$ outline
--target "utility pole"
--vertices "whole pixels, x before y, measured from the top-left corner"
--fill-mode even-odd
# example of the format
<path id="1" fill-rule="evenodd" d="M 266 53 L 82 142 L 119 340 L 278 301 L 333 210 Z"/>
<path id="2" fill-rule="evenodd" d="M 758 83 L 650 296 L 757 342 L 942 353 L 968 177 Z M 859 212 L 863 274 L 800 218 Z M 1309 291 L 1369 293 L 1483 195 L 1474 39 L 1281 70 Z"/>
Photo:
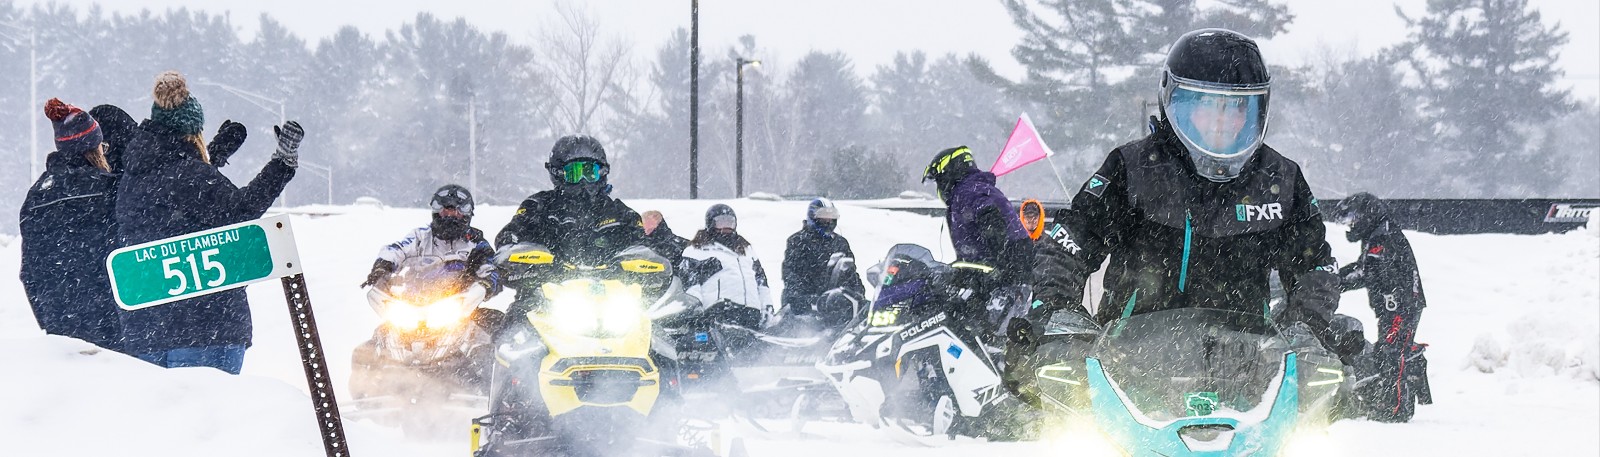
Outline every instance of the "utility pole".
<path id="1" fill-rule="evenodd" d="M 736 197 L 742 198 L 744 194 L 744 166 L 743 141 L 743 89 L 744 81 L 743 70 L 746 65 L 760 66 L 760 61 L 747 59 L 740 57 L 736 59 L 736 181 Z"/>
<path id="2" fill-rule="evenodd" d="M 691 93 L 690 120 L 690 180 L 689 187 L 690 199 L 698 199 L 698 114 L 699 110 L 698 87 L 699 52 L 698 27 L 698 0 L 691 0 L 691 22 L 690 89 Z"/>
<path id="3" fill-rule="evenodd" d="M 468 187 L 474 192 L 479 192 L 477 177 L 476 131 L 475 112 L 475 93 L 469 99 L 468 113 L 469 131 L 469 172 Z"/>

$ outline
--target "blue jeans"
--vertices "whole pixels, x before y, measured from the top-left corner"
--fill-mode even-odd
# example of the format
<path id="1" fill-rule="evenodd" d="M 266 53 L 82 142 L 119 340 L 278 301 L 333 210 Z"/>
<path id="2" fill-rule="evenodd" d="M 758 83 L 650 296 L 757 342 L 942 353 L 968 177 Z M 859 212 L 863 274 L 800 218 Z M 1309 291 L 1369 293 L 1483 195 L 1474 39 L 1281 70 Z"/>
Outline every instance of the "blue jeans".
<path id="1" fill-rule="evenodd" d="M 137 355 L 139 359 L 167 368 L 190 367 L 212 367 L 236 376 L 240 372 L 246 347 L 242 345 L 225 345 L 221 346 L 180 348 L 161 352 L 149 353 Z"/>

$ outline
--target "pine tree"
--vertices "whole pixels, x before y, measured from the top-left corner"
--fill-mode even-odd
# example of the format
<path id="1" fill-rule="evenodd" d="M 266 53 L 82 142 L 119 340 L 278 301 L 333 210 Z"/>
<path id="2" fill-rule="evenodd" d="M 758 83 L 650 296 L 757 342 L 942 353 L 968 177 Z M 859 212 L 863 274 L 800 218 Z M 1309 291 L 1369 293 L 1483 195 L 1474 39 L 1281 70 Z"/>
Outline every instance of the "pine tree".
<path id="1" fill-rule="evenodd" d="M 1437 159 L 1458 186 L 1457 191 L 1490 197 L 1528 196 L 1550 192 L 1557 181 L 1547 177 L 1555 171 L 1552 156 L 1530 148 L 1527 129 L 1573 110 L 1567 91 L 1554 89 L 1553 83 L 1562 72 L 1555 67 L 1559 47 L 1567 42 L 1567 35 L 1559 26 L 1545 27 L 1538 11 L 1529 7 L 1526 0 L 1430 0 L 1424 17 L 1413 19 L 1396 9 L 1411 30 L 1410 37 L 1397 51 L 1408 59 L 1426 94 L 1426 115 L 1438 128 L 1438 137 L 1446 150 Z"/>

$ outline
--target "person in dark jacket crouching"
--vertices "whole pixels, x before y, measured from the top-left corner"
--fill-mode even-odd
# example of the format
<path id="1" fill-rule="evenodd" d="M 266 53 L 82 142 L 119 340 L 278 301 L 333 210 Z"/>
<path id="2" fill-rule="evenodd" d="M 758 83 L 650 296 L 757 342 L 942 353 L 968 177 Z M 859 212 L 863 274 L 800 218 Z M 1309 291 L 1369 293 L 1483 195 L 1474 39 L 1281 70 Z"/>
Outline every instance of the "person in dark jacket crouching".
<path id="1" fill-rule="evenodd" d="M 1391 223 L 1387 205 L 1377 197 L 1365 192 L 1352 195 L 1340 201 L 1332 214 L 1336 222 L 1348 224 L 1347 240 L 1361 242 L 1361 254 L 1358 260 L 1339 269 L 1341 288 L 1345 291 L 1366 289 L 1369 303 L 1377 319 L 1378 338 L 1370 348 L 1356 358 L 1356 367 L 1361 383 L 1357 393 L 1363 400 L 1363 413 L 1370 419 L 1388 422 L 1407 422 L 1413 416 L 1415 403 L 1430 404 L 1432 400 L 1426 373 L 1427 361 L 1423 355 L 1424 345 L 1415 343 L 1415 335 L 1421 314 L 1426 305 L 1419 272 L 1413 250 L 1406 236 Z"/>
<path id="2" fill-rule="evenodd" d="M 303 130 L 295 121 L 276 128 L 278 146 L 272 158 L 246 187 L 237 187 L 213 165 L 200 135 L 204 122 L 202 106 L 189 92 L 182 74 L 170 71 L 157 76 L 151 119 L 125 151 L 125 170 L 119 184 L 115 214 L 120 245 L 132 245 L 260 218 L 295 174 Z M 164 367 L 210 366 L 236 375 L 242 366 L 244 352 L 252 343 L 252 322 L 245 289 L 240 288 L 121 313 L 124 352 Z"/>
<path id="3" fill-rule="evenodd" d="M 45 114 L 53 123 L 57 150 L 47 156 L 46 170 L 28 192 L 20 214 L 22 257 L 20 275 L 37 323 L 46 333 L 77 338 L 107 349 L 118 350 L 119 322 L 104 263 L 106 257 L 115 247 L 116 226 L 112 219 L 117 180 L 106 160 L 104 131 L 95 118 L 76 107 L 51 98 L 45 107 Z"/>

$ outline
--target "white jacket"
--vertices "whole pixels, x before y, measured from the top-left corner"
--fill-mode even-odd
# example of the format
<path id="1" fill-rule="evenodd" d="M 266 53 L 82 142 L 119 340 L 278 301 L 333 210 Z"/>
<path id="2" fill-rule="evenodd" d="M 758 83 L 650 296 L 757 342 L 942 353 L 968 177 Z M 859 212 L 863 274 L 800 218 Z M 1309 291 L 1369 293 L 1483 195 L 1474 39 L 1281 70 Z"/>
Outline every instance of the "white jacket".
<path id="1" fill-rule="evenodd" d="M 761 310 L 770 322 L 776 310 L 772 301 L 767 277 L 759 259 L 752 254 L 741 255 L 719 243 L 713 242 L 704 246 L 690 246 L 682 253 L 685 259 L 705 260 L 711 258 L 716 258 L 723 268 L 700 285 L 689 286 L 685 292 L 701 301 L 704 305 L 709 306 L 725 299 L 735 303 Z"/>
<path id="2" fill-rule="evenodd" d="M 500 288 L 498 271 L 492 262 L 494 255 L 494 249 L 483 237 L 482 232 L 474 228 L 468 229 L 467 235 L 460 239 L 450 240 L 441 240 L 433 236 L 429 226 L 423 226 L 412 231 L 400 241 L 387 245 L 379 251 L 378 258 L 392 263 L 399 269 L 410 267 L 424 267 L 446 262 L 461 262 L 472 274 L 485 283 L 489 296 L 498 293 Z"/>

